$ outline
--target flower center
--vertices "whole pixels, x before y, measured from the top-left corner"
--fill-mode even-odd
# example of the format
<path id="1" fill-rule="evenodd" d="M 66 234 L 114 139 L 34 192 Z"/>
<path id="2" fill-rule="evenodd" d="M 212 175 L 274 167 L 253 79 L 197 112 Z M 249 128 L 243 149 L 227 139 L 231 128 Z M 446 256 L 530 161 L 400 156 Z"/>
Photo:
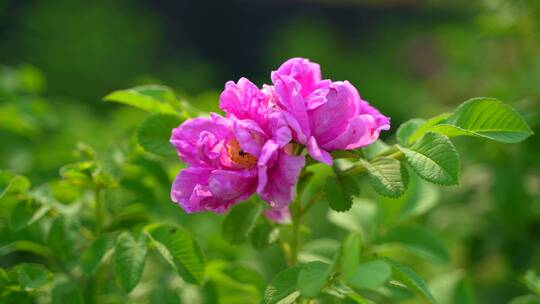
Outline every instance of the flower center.
<path id="1" fill-rule="evenodd" d="M 247 168 L 256 165 L 257 160 L 254 156 L 243 151 L 239 145 L 238 141 L 234 138 L 229 141 L 227 150 L 230 158 L 234 163 L 243 168 Z"/>

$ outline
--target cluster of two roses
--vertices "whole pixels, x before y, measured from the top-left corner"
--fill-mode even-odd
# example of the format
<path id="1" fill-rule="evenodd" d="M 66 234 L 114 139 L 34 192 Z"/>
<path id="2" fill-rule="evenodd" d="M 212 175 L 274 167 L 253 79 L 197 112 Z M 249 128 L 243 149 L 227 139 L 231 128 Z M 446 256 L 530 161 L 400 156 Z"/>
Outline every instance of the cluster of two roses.
<path id="1" fill-rule="evenodd" d="M 296 183 L 305 164 L 305 153 L 294 153 L 293 144 L 305 146 L 308 154 L 315 160 L 331 165 L 332 157 L 329 151 L 354 149 L 368 145 L 377 139 L 381 130 L 389 130 L 391 121 L 361 98 L 355 88 L 347 81 L 334 82 L 322 79 L 319 65 L 302 58 L 294 58 L 287 61 L 270 74 L 273 85 L 265 85 L 261 89 L 243 77 L 236 83 L 228 81 L 220 97 L 220 109 L 227 113 L 225 117 L 212 113 L 210 118 L 196 118 L 188 120 L 173 130 L 170 141 L 177 151 L 179 156 L 188 166 L 179 173 L 172 186 L 171 198 L 187 212 L 209 211 L 224 212 L 236 203 L 245 200 L 255 192 L 271 206 L 265 214 L 273 220 L 282 221 L 289 217 L 288 206 L 294 196 Z"/>

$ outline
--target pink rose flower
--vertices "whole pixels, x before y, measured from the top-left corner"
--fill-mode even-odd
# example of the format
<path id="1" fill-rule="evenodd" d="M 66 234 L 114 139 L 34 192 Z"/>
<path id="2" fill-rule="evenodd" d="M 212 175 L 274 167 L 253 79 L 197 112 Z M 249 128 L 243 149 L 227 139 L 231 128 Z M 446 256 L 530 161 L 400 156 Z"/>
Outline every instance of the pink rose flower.
<path id="1" fill-rule="evenodd" d="M 241 78 L 238 83 L 228 82 L 220 98 L 220 108 L 226 112 L 227 118 L 212 113 L 211 118 L 197 118 L 188 120 L 173 130 L 170 141 L 176 149 L 180 158 L 189 166 L 180 172 L 174 181 L 171 192 L 171 199 L 176 202 L 188 213 L 202 211 L 226 212 L 233 204 L 244 200 L 256 192 L 273 208 L 286 207 L 293 199 L 295 185 L 305 162 L 304 157 L 292 155 L 288 144 L 291 139 L 291 133 L 287 123 L 281 113 L 272 105 L 270 97 L 245 78 Z"/>
<path id="2" fill-rule="evenodd" d="M 382 114 L 367 102 L 362 100 L 355 87 L 347 81 L 341 82 L 333 82 L 329 80 L 322 80 L 319 65 L 302 58 L 292 58 L 281 65 L 279 69 L 271 74 L 273 85 L 273 98 L 278 107 L 284 111 L 283 115 L 292 130 L 293 139 L 297 142 L 306 145 L 309 154 L 315 159 L 330 165 L 332 164 L 332 158 L 329 151 L 354 149 L 371 144 L 378 138 L 381 130 L 388 130 L 390 126 L 390 119 Z"/>

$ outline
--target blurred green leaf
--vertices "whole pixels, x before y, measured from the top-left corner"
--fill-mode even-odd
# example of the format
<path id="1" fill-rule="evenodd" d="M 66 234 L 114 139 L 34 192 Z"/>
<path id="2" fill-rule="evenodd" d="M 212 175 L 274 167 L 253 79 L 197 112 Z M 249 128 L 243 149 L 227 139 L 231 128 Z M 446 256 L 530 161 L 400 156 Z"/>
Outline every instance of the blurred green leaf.
<path id="1" fill-rule="evenodd" d="M 116 279 L 120 286 L 128 293 L 132 291 L 138 283 L 142 275 L 146 261 L 147 249 L 147 240 L 144 234 L 142 234 L 137 237 L 129 232 L 122 232 L 116 240 L 115 253 L 115 267 Z"/>
<path id="2" fill-rule="evenodd" d="M 409 164 L 415 171 L 420 176 L 428 181 L 438 184 L 445 185 L 455 185 L 459 183 L 460 165 L 459 156 L 454 146 L 446 136 L 436 133 L 427 133 L 409 149 L 400 146 L 400 150 L 405 154 L 405 158 Z"/>
<path id="3" fill-rule="evenodd" d="M 425 131 L 438 132 L 450 137 L 461 136 L 470 136 L 481 137 L 504 143 L 516 143 L 524 140 L 533 134 L 533 132 L 519 113 L 507 105 L 494 98 L 481 97 L 471 99 L 465 102 L 461 105 L 445 120 L 440 124 L 435 125 Z M 415 136 L 421 136 L 420 133 Z"/>
<path id="4" fill-rule="evenodd" d="M 352 204 L 352 197 L 359 195 L 359 187 L 357 181 L 353 177 L 349 176 L 341 175 L 336 176 L 332 176 L 328 177 L 325 188 L 325 198 L 328 202 L 331 208 L 336 211 L 341 212 L 346 211 L 350 209 Z"/>
<path id="5" fill-rule="evenodd" d="M 76 281 L 65 279 L 59 281 L 55 283 L 51 290 L 51 304 L 66 304 L 64 303 L 77 304 L 84 303 L 82 297 L 81 292 L 76 282 Z"/>
<path id="6" fill-rule="evenodd" d="M 151 113 L 160 113 L 165 114 L 178 115 L 178 113 L 171 104 L 176 100 L 174 93 L 168 88 L 164 86 L 154 85 L 144 85 L 128 89 L 115 91 L 105 96 L 103 101 L 116 102 L 121 103 L 135 107 Z"/>
<path id="7" fill-rule="evenodd" d="M 299 291 L 302 296 L 310 298 L 315 297 L 319 293 L 321 289 L 325 284 L 331 272 L 331 265 L 318 261 L 314 261 L 303 265 L 299 273 L 297 282 Z"/>
<path id="8" fill-rule="evenodd" d="M 526 286 L 532 291 L 538 295 L 540 295 L 540 276 L 536 274 L 536 272 L 532 269 L 531 269 L 527 271 L 523 277 L 523 280 Z"/>
<path id="9" fill-rule="evenodd" d="M 272 280 L 265 290 L 264 299 L 264 304 L 290 304 L 295 302 L 300 295 L 300 293 L 297 289 L 297 283 L 299 274 L 301 270 L 301 266 L 294 266 L 283 271 L 277 274 Z"/>
<path id="10" fill-rule="evenodd" d="M 392 277 L 398 281 L 402 283 L 408 287 L 416 293 L 424 297 L 428 302 L 433 304 L 437 303 L 428 288 L 425 282 L 417 273 L 407 266 L 399 263 L 395 261 L 388 259 L 384 259 L 392 266 Z"/>
<path id="11" fill-rule="evenodd" d="M 399 197 L 404 193 L 408 185 L 409 179 L 406 167 L 398 160 L 386 157 L 379 157 L 369 162 L 362 159 L 361 163 L 367 170 L 372 187 L 376 190 L 376 192 L 384 196 L 391 197 Z"/>
<path id="12" fill-rule="evenodd" d="M 372 240 L 376 233 L 378 210 L 377 205 L 371 200 L 355 198 L 351 209 L 347 212 L 338 212 L 331 210 L 328 211 L 327 217 L 330 222 L 339 227 L 352 232 L 361 232 L 364 240 L 367 241 Z"/>
<path id="13" fill-rule="evenodd" d="M 18 202 L 13 211 L 11 217 L 11 224 L 12 228 L 16 231 L 20 230 L 34 223 L 45 215 L 51 208 L 51 206 L 44 205 L 40 207 L 36 210 L 34 210 L 34 205 L 31 200 L 27 200 Z"/>
<path id="14" fill-rule="evenodd" d="M 360 262 L 361 242 L 361 235 L 358 233 L 352 233 L 344 240 L 342 245 L 341 252 L 341 272 L 343 273 L 345 280 L 347 280 L 352 277 L 355 273 L 358 266 Z"/>
<path id="15" fill-rule="evenodd" d="M 347 283 L 354 287 L 359 288 L 369 288 L 371 289 L 379 286 L 385 283 L 390 277 L 392 272 L 389 264 L 383 260 L 374 260 L 366 262 L 357 265 L 352 273 L 347 279 Z"/>
<path id="16" fill-rule="evenodd" d="M 204 279 L 204 258 L 201 250 L 196 240 L 184 230 L 177 227 L 166 225 L 149 225 L 145 229 L 158 250 L 165 259 L 178 273 L 186 282 L 201 285 Z"/>
<path id="17" fill-rule="evenodd" d="M 15 175 L 17 176 L 12 177 L 5 189 L 4 188 L 2 192 L 0 192 L 0 199 L 6 195 L 11 194 L 23 194 L 27 192 L 29 190 L 30 186 L 30 181 L 25 176 L 19 175 Z"/>
<path id="18" fill-rule="evenodd" d="M 509 303 L 510 304 L 540 304 L 540 297 L 535 295 L 523 295 L 525 296 L 520 296 L 512 299 Z"/>
<path id="19" fill-rule="evenodd" d="M 259 220 L 255 226 L 251 234 L 251 243 L 255 248 L 260 250 L 268 247 L 270 244 L 274 243 L 279 235 L 279 229 L 272 227 L 267 221 Z"/>
<path id="20" fill-rule="evenodd" d="M 449 261 L 449 255 L 447 250 L 443 243 L 429 230 L 418 226 L 397 226 L 388 231 L 386 235 L 380 239 L 380 243 L 400 243 L 422 254 L 424 254 L 432 258 L 438 262 L 445 263 Z"/>
<path id="21" fill-rule="evenodd" d="M 371 144 L 367 146 L 362 148 L 362 150 L 366 159 L 370 160 L 381 153 L 385 152 L 386 151 L 390 148 L 390 146 L 380 139 L 378 139 Z"/>
<path id="22" fill-rule="evenodd" d="M 94 274 L 102 262 L 108 254 L 112 253 L 114 243 L 111 235 L 104 235 L 100 236 L 93 241 L 83 253 L 80 260 L 81 267 L 84 272 L 89 275 Z"/>
<path id="23" fill-rule="evenodd" d="M 257 220 L 261 214 L 262 210 L 262 205 L 249 202 L 245 202 L 235 206 L 230 210 L 222 224 L 222 235 L 225 240 L 231 244 L 239 244 L 245 242 L 250 235 L 254 228 Z"/>
<path id="24" fill-rule="evenodd" d="M 175 116 L 163 114 L 157 114 L 149 117 L 144 121 L 141 124 L 137 130 L 137 141 L 146 151 L 163 156 L 175 156 L 176 152 L 169 141 L 173 128 L 177 127 L 182 122 L 179 118 Z"/>
<path id="25" fill-rule="evenodd" d="M 76 241 L 79 240 L 79 225 L 74 218 L 69 218 L 59 217 L 54 220 L 50 229 L 47 242 L 50 247 L 54 251 L 56 256 L 62 259 L 65 259 L 77 253 L 72 250 L 74 246 Z"/>
<path id="26" fill-rule="evenodd" d="M 42 265 L 38 264 L 32 264 L 24 263 L 17 266 L 18 281 L 23 288 L 28 291 L 37 289 L 43 286 L 47 281 L 51 277 L 46 267 Z"/>

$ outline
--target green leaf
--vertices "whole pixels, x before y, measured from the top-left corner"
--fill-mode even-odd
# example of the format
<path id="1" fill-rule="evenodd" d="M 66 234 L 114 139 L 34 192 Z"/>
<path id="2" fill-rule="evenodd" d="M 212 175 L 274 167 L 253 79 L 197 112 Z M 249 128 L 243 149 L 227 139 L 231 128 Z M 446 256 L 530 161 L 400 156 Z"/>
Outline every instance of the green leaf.
<path id="1" fill-rule="evenodd" d="M 67 303 L 74 304 L 78 304 L 83 303 L 81 292 L 76 282 L 67 279 L 63 279 L 65 280 L 58 281 L 53 287 L 51 291 L 51 304 L 63 304 Z"/>
<path id="2" fill-rule="evenodd" d="M 371 144 L 367 146 L 362 148 L 362 150 L 366 159 L 370 160 L 374 158 L 376 156 L 390 149 L 390 146 L 383 141 L 379 139 L 376 140 L 376 141 Z"/>
<path id="3" fill-rule="evenodd" d="M 445 263 L 449 261 L 449 254 L 444 244 L 429 230 L 415 226 L 397 226 L 388 231 L 388 233 L 381 239 L 381 243 L 400 243 L 415 251 L 432 258 L 433 259 L 438 262 Z"/>
<path id="4" fill-rule="evenodd" d="M 524 140 L 533 134 L 533 132 L 519 113 L 507 105 L 494 98 L 481 97 L 470 99 L 462 104 L 445 120 L 440 124 L 435 125 L 425 131 L 438 132 L 444 134 L 450 137 L 459 136 L 472 136 L 485 138 L 504 143 L 516 143 Z"/>
<path id="5" fill-rule="evenodd" d="M 472 304 L 476 303 L 475 297 L 472 285 L 469 278 L 465 276 L 464 272 L 460 270 L 451 271 L 445 272 L 430 280 L 429 287 L 438 304 L 453 304 L 455 303 Z"/>
<path id="6" fill-rule="evenodd" d="M 171 136 L 172 129 L 177 127 L 182 122 L 179 118 L 175 116 L 164 114 L 157 114 L 149 117 L 141 123 L 137 130 L 136 134 L 138 143 L 147 151 L 162 156 L 174 156 L 177 154 L 169 140 Z"/>
<path id="7" fill-rule="evenodd" d="M 354 287 L 359 288 L 375 288 L 382 285 L 389 279 L 392 271 L 389 264 L 382 260 L 373 260 L 368 262 L 362 263 L 356 266 L 354 272 L 351 276 L 347 278 L 347 283 Z"/>
<path id="8" fill-rule="evenodd" d="M 344 240 L 342 245 L 341 252 L 341 270 L 346 280 L 353 276 L 360 261 L 361 239 L 361 233 L 352 233 Z"/>
<path id="9" fill-rule="evenodd" d="M 426 133 L 434 126 L 442 122 L 448 118 L 451 114 L 452 113 L 445 113 L 438 115 L 429 119 L 422 125 L 417 128 L 408 138 L 407 146 L 414 143 L 415 142 L 419 139 Z"/>
<path id="10" fill-rule="evenodd" d="M 459 183 L 460 165 L 459 156 L 455 148 L 451 142 L 446 136 L 436 133 L 426 133 L 423 138 L 413 145 L 410 149 L 402 147 L 398 147 L 405 155 L 405 159 L 418 175 L 430 182 L 443 185 L 454 185 Z"/>
<path id="11" fill-rule="evenodd" d="M 404 193 L 408 185 L 409 178 L 406 167 L 398 160 L 386 157 L 380 157 L 369 162 L 365 160 L 361 159 L 361 163 L 367 170 L 372 187 L 376 190 L 376 192 L 384 196 L 391 197 L 399 197 Z"/>
<path id="12" fill-rule="evenodd" d="M 264 299 L 264 304 L 288 304 L 296 302 L 294 301 L 301 295 L 297 289 L 297 284 L 298 278 L 301 268 L 300 266 L 294 266 L 283 271 L 277 274 L 265 290 Z"/>
<path id="13" fill-rule="evenodd" d="M 325 284 L 331 272 L 331 265 L 318 261 L 314 261 L 304 265 L 299 273 L 297 282 L 299 291 L 302 296 L 310 298 L 314 297 L 318 294 L 321 289 Z"/>
<path id="14" fill-rule="evenodd" d="M 349 210 L 352 204 L 352 197 L 359 194 L 359 187 L 357 182 L 353 177 L 344 175 L 340 176 L 332 176 L 327 179 L 325 190 L 325 197 L 329 204 L 332 209 L 339 212 L 343 212 Z"/>
<path id="15" fill-rule="evenodd" d="M 260 220 L 255 226 L 251 234 L 251 243 L 255 248 L 260 250 L 266 248 L 271 244 L 275 242 L 279 236 L 279 229 L 273 227 L 266 221 Z"/>
<path id="16" fill-rule="evenodd" d="M 377 231 L 377 221 L 378 217 L 377 210 L 377 204 L 370 200 L 366 199 L 354 198 L 354 204 L 348 212 L 338 212 L 331 210 L 328 211 L 327 217 L 330 222 L 348 231 L 355 232 L 361 232 L 364 239 L 369 240 L 373 239 Z"/>
<path id="17" fill-rule="evenodd" d="M 396 132 L 396 138 L 399 144 L 403 146 L 409 146 L 410 141 L 409 140 L 410 138 L 418 129 L 420 127 L 426 123 L 425 119 L 418 118 L 414 118 L 407 121 L 400 125 L 397 131 Z"/>
<path id="18" fill-rule="evenodd" d="M 347 283 L 354 287 L 359 288 L 375 288 L 385 283 L 390 277 L 392 272 L 390 265 L 386 262 L 382 260 L 373 260 L 366 262 L 362 263 L 356 266 L 353 274 L 347 279 Z"/>
<path id="19" fill-rule="evenodd" d="M 204 279 L 204 258 L 201 250 L 198 244 L 191 235 L 182 229 L 168 225 L 150 225 L 145 229 L 158 250 L 165 259 L 179 274 L 186 282 L 201 285 Z"/>
<path id="20" fill-rule="evenodd" d="M 439 188 L 436 186 L 418 177 L 414 172 L 410 172 L 409 186 L 403 195 L 398 198 L 379 197 L 380 215 L 380 220 L 385 223 L 392 224 L 402 222 L 411 218 L 419 216 L 425 213 L 434 207 L 439 201 Z"/>
<path id="21" fill-rule="evenodd" d="M 120 286 L 128 293 L 132 291 L 138 283 L 143 273 L 147 252 L 147 242 L 146 237 L 142 234 L 136 237 L 129 232 L 123 232 L 118 237 L 116 241 L 115 254 L 115 267 L 116 279 Z"/>
<path id="22" fill-rule="evenodd" d="M 135 107 L 151 113 L 159 113 L 176 115 L 177 111 L 171 105 L 176 99 L 173 92 L 168 88 L 164 86 L 154 85 L 144 85 L 128 89 L 115 91 L 105 96 L 103 101 L 116 102 L 121 103 Z"/>
<path id="23" fill-rule="evenodd" d="M 402 283 L 408 287 L 413 291 L 418 294 L 424 297 L 430 303 L 435 304 L 436 302 L 429 290 L 425 282 L 417 273 L 407 266 L 399 263 L 395 261 L 388 259 L 384 259 L 392 266 L 392 277 L 398 281 Z"/>
<path id="24" fill-rule="evenodd" d="M 46 214 L 51 208 L 51 206 L 43 205 L 34 212 L 34 204 L 29 200 L 18 202 L 13 211 L 11 217 L 11 225 L 13 230 L 17 231 L 22 229 L 34 223 Z"/>
<path id="25" fill-rule="evenodd" d="M 222 225 L 222 235 L 225 240 L 231 244 L 239 244 L 245 242 L 253 230 L 254 226 L 262 211 L 261 205 L 249 202 L 244 202 L 233 207 L 227 215 Z"/>
<path id="26" fill-rule="evenodd" d="M 30 186 L 30 181 L 25 176 L 19 175 L 13 176 L 5 188 L 1 193 L 0 191 L 0 199 L 6 195 L 11 194 L 23 194 L 27 192 L 29 190 Z"/>
<path id="27" fill-rule="evenodd" d="M 51 277 L 48 271 L 43 265 L 37 264 L 29 264 L 25 263 L 17 266 L 17 274 L 19 283 L 24 289 L 28 291 L 37 289 L 43 286 L 47 281 Z"/>
<path id="28" fill-rule="evenodd" d="M 109 235 L 104 235 L 95 239 L 90 245 L 84 252 L 81 257 L 80 262 L 81 267 L 84 272 L 89 275 L 95 273 L 99 266 L 108 254 L 112 253 L 114 243 L 112 237 Z"/>
<path id="29" fill-rule="evenodd" d="M 80 238 L 79 231 L 79 225 L 74 218 L 69 218 L 59 217 L 54 220 L 50 230 L 47 243 L 51 249 L 55 252 L 56 256 L 62 259 L 66 259 L 74 254 L 73 248 L 76 241 Z"/>

